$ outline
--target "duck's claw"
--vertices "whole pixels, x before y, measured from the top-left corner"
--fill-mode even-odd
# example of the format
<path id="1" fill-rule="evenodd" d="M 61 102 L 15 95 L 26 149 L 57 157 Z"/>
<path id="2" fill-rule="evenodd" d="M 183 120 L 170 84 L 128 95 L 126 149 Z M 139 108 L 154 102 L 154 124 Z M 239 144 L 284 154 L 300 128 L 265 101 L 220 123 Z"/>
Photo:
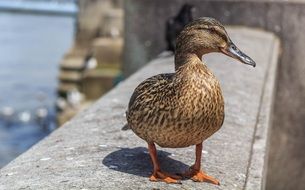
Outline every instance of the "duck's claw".
<path id="1" fill-rule="evenodd" d="M 192 179 L 195 182 L 204 182 L 211 183 L 216 185 L 220 185 L 219 181 L 213 177 L 210 176 L 206 174 L 206 173 L 201 170 L 196 170 L 191 167 L 190 168 L 190 169 L 184 173 L 178 175 L 184 176 L 183 177 Z"/>
<path id="2" fill-rule="evenodd" d="M 164 172 L 159 171 L 155 172 L 151 175 L 149 179 L 151 180 L 149 181 L 156 182 L 161 181 L 163 182 L 177 184 L 181 184 L 180 178 L 181 180 L 182 178 L 182 177 L 177 175 L 171 174 Z"/>
<path id="3" fill-rule="evenodd" d="M 192 180 L 196 182 L 206 182 L 211 183 L 216 185 L 220 185 L 220 182 L 216 179 L 215 178 L 208 175 L 202 171 L 200 171 L 198 172 L 191 177 Z"/>

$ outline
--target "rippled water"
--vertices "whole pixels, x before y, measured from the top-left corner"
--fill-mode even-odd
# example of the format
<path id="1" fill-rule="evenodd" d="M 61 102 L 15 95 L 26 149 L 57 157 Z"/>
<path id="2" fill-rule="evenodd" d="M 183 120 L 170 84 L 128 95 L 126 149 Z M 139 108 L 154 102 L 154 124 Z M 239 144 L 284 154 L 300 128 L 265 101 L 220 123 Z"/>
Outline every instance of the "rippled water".
<path id="1" fill-rule="evenodd" d="M 0 117 L 0 167 L 3 166 L 18 155 L 26 150 L 50 132 L 37 123 L 35 116 L 38 108 L 46 108 L 49 112 L 47 123 L 54 127 L 54 103 L 56 96 L 56 92 L 58 69 L 59 62 L 64 54 L 72 44 L 75 18 L 67 16 L 43 15 L 39 14 L 33 15 L 29 14 L 9 13 L 0 13 L 0 110 L 4 110 L 7 107 L 12 107 L 14 111 L 12 118 L 8 118 Z M 31 113 L 30 122 L 22 123 L 20 119 L 29 119 L 27 114 L 20 113 Z"/>

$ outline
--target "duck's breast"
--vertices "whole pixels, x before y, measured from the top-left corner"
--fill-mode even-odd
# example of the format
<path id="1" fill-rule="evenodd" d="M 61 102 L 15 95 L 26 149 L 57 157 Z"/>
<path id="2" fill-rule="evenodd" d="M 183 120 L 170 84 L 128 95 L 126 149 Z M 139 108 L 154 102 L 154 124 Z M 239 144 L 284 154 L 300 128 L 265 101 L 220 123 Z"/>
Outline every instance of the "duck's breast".
<path id="1" fill-rule="evenodd" d="M 165 139 L 169 139 L 159 144 L 162 146 L 169 147 L 186 147 L 200 143 L 220 129 L 224 119 L 224 102 L 219 82 L 214 75 L 210 73 L 203 75 L 199 73 L 197 77 L 195 74 L 183 78 L 183 81 L 180 81 L 181 87 L 177 88 L 178 102 L 174 111 L 176 118 L 172 121 L 171 125 L 166 128 L 167 132 L 163 132 L 166 134 Z"/>

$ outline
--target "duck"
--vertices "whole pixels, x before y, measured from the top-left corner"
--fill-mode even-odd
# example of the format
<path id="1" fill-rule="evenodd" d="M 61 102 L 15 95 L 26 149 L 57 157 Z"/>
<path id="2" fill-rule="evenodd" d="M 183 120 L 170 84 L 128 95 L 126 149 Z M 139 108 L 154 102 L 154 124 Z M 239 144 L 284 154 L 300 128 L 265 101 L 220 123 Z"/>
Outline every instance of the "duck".
<path id="1" fill-rule="evenodd" d="M 190 22 L 193 21 L 193 14 L 195 11 L 195 7 L 192 5 L 187 3 L 183 5 L 177 15 L 168 19 L 166 23 L 166 30 L 165 37 L 167 44 L 167 49 L 165 50 L 169 51 L 174 52 L 175 50 L 176 39 L 177 37 L 184 27 L 186 25 Z"/>
<path id="2" fill-rule="evenodd" d="M 153 172 L 149 179 L 154 182 L 159 181 L 170 183 L 180 183 L 183 178 L 191 179 L 196 182 L 206 182 L 218 185 L 221 184 L 217 179 L 205 173 L 201 168 L 201 159 L 203 147 L 203 142 L 221 128 L 224 122 L 225 113 L 224 110 L 224 100 L 220 84 L 217 78 L 202 60 L 202 56 L 209 53 L 216 52 L 222 53 L 243 63 L 255 67 L 256 63 L 247 55 L 237 48 L 228 35 L 223 25 L 214 18 L 203 17 L 197 19 L 186 25 L 179 35 L 177 39 L 176 49 L 174 58 L 175 72 L 159 74 L 146 79 L 137 86 L 131 96 L 126 113 L 127 125 L 137 136 L 147 142 L 149 154 L 151 158 L 153 166 Z M 191 146 L 195 146 L 195 163 L 188 170 L 183 173 L 177 174 L 171 174 L 162 170 L 158 161 L 156 144 L 164 148 L 183 148 Z"/>

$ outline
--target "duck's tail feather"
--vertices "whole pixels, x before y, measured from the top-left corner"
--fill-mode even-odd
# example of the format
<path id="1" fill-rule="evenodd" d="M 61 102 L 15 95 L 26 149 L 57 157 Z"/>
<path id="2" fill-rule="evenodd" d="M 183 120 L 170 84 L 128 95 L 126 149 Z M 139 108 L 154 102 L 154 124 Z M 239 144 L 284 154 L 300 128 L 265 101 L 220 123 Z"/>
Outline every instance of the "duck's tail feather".
<path id="1" fill-rule="evenodd" d="M 126 124 L 120 129 L 124 131 L 131 129 L 128 124 Z"/>

